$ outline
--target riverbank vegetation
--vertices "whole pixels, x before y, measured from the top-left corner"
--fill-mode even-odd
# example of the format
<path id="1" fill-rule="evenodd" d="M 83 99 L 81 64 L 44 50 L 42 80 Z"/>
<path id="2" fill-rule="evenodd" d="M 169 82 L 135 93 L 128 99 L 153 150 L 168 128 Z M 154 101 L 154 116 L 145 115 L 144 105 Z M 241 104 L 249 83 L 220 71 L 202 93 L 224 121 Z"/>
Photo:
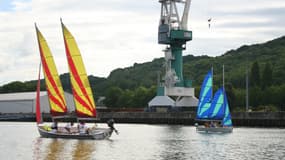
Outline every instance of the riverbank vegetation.
<path id="1" fill-rule="evenodd" d="M 231 109 L 236 110 L 245 110 L 246 89 L 246 74 L 248 71 L 249 81 L 249 103 L 252 110 L 285 111 L 285 37 L 282 37 L 262 44 L 249 45 L 245 45 L 235 50 L 231 50 L 220 56 L 215 57 L 203 56 L 196 56 L 190 55 L 184 56 L 184 79 L 192 79 L 192 84 L 195 89 L 195 96 L 199 97 L 200 86 L 207 71 L 214 67 L 214 85 L 215 90 L 222 85 L 222 65 L 225 65 L 225 85 Z M 139 64 L 135 63 L 132 67 L 114 69 L 107 78 L 88 76 L 96 99 L 101 96 L 107 97 L 104 102 L 107 106 L 116 107 L 146 107 L 148 102 L 155 96 L 157 83 L 163 82 L 164 68 L 164 58 L 157 58 L 150 62 Z M 0 87 L 0 93 L 18 92 L 35 91 L 36 85 L 36 80 L 25 82 L 11 82 Z M 65 73 L 60 76 L 64 90 L 71 93 L 70 85 L 69 74 Z M 188 54 L 186 49 L 184 54 Z M 44 84 L 41 89 L 44 90 Z"/>

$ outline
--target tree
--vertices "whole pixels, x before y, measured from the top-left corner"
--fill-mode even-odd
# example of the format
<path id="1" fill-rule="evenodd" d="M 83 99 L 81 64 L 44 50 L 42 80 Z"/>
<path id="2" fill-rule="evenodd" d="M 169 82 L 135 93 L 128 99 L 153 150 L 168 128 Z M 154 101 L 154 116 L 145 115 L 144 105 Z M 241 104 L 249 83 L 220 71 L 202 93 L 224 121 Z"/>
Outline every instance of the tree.
<path id="1" fill-rule="evenodd" d="M 133 101 L 134 93 L 131 91 L 127 89 L 128 90 L 123 91 L 123 92 L 120 97 L 119 96 L 118 103 L 119 103 L 121 107 L 128 108 L 133 107 Z"/>
<path id="2" fill-rule="evenodd" d="M 267 87 L 271 86 L 272 82 L 272 68 L 270 63 L 266 63 L 265 67 L 263 71 L 262 78 L 262 89 L 266 88 Z"/>
<path id="3" fill-rule="evenodd" d="M 20 92 L 30 91 L 27 89 L 27 88 L 25 83 L 19 81 L 16 81 L 9 83 L 5 85 L 3 85 L 1 90 L 3 90 L 0 92 L 5 93 Z"/>
<path id="4" fill-rule="evenodd" d="M 108 89 L 107 90 L 106 95 L 106 99 L 104 100 L 104 104 L 106 104 L 106 106 L 111 107 L 120 107 L 119 100 L 119 99 L 123 92 L 119 87 L 112 87 Z"/>
<path id="5" fill-rule="evenodd" d="M 255 61 L 252 66 L 251 71 L 250 80 L 251 86 L 259 86 L 260 84 L 260 76 L 259 65 L 257 61 Z"/>
<path id="6" fill-rule="evenodd" d="M 261 103 L 260 98 L 261 100 L 262 93 L 261 89 L 259 87 L 255 86 L 256 87 L 251 87 L 250 90 L 250 97 L 248 98 L 250 98 L 249 102 L 250 100 L 250 105 L 255 108 L 253 108 L 253 109 L 257 108 Z"/>

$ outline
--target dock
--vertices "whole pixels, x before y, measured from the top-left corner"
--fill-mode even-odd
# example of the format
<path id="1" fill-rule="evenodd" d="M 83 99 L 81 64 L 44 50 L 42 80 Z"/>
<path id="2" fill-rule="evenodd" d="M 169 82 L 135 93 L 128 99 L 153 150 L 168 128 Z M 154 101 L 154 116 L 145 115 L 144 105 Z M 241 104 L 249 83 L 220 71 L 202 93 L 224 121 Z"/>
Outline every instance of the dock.
<path id="1" fill-rule="evenodd" d="M 195 120 L 196 112 L 168 112 L 164 113 L 160 112 L 98 112 L 98 120 L 95 122 L 104 123 L 109 119 L 113 118 L 116 123 L 126 123 L 149 124 L 168 124 L 173 125 L 177 124 L 182 125 L 194 125 L 197 121 Z M 285 127 L 285 112 L 232 112 L 232 119 L 234 126 L 262 127 Z M 12 114 L 0 114 L 0 121 L 21 121 L 30 122 L 35 121 L 35 115 L 32 113 L 28 114 L 18 113 Z M 51 121 L 49 114 L 43 114 L 44 121 Z M 76 119 L 73 115 L 69 118 L 64 121 L 76 121 Z"/>

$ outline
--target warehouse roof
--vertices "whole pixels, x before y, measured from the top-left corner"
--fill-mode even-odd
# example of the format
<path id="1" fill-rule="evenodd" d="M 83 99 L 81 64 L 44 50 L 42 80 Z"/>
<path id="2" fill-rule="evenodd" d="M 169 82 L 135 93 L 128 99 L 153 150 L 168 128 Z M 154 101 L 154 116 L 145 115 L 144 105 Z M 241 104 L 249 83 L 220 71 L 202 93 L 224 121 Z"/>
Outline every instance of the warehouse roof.
<path id="1" fill-rule="evenodd" d="M 165 96 L 155 96 L 148 104 L 148 106 L 174 106 L 175 101 L 170 98 L 171 97 Z"/>
<path id="2" fill-rule="evenodd" d="M 0 94 L 0 101 L 9 101 L 24 100 L 34 100 L 36 97 L 36 92 L 19 92 L 17 93 L 10 93 Z M 44 96 L 47 95 L 46 91 L 41 91 L 40 94 L 40 96 Z"/>

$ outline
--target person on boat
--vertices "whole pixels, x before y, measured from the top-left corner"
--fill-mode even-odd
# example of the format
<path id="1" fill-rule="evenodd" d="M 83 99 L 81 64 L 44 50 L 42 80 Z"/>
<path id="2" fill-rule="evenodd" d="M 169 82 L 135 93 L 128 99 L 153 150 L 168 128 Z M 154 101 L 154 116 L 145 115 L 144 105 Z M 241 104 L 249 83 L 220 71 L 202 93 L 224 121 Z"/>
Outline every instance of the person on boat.
<path id="1" fill-rule="evenodd" d="M 205 122 L 204 124 L 205 128 L 209 128 L 210 127 L 208 122 Z"/>
<path id="2" fill-rule="evenodd" d="M 215 125 L 213 121 L 210 122 L 210 127 L 213 128 L 215 127 Z"/>
<path id="3" fill-rule="evenodd" d="M 87 125 L 86 127 L 85 122 L 81 121 L 78 126 L 79 135 L 80 134 L 86 134 L 87 132 Z"/>
<path id="4" fill-rule="evenodd" d="M 51 131 L 52 133 L 56 133 L 58 129 L 58 122 L 56 121 L 54 121 L 51 126 Z"/>
<path id="5" fill-rule="evenodd" d="M 74 124 L 74 122 L 69 122 L 71 123 L 67 123 L 65 127 L 65 128 L 70 134 L 71 132 L 72 134 L 71 129 Z"/>
<path id="6" fill-rule="evenodd" d="M 114 124 L 114 119 L 111 119 L 107 121 L 108 126 L 113 130 L 114 130 L 116 134 L 118 134 L 118 130 L 115 129 Z"/>

